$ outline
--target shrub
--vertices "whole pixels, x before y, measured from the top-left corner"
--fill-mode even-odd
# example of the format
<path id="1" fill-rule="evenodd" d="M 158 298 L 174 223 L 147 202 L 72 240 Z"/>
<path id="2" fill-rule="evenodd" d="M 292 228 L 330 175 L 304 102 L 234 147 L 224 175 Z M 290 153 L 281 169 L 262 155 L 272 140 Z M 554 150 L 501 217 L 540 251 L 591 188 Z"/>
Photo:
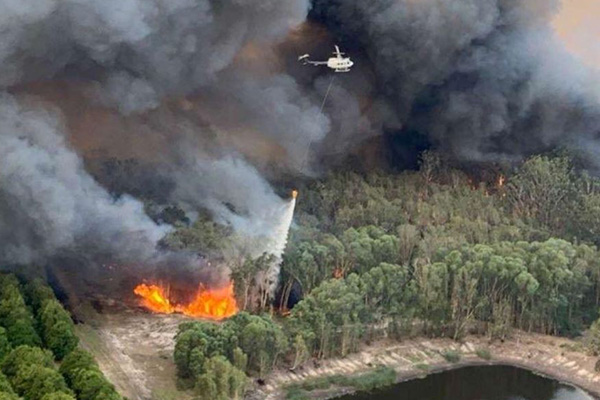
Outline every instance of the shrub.
<path id="1" fill-rule="evenodd" d="M 478 357 L 485 360 L 489 360 L 492 358 L 490 350 L 485 348 L 481 348 L 476 350 L 476 353 Z"/>
<path id="2" fill-rule="evenodd" d="M 419 363 L 415 365 L 416 368 L 423 371 L 427 372 L 431 369 L 430 368 L 429 364 L 423 363 Z"/>
<path id="3" fill-rule="evenodd" d="M 447 350 L 441 354 L 444 358 L 447 361 L 451 363 L 456 363 L 460 361 L 461 357 L 460 353 L 458 351 L 452 350 Z"/>

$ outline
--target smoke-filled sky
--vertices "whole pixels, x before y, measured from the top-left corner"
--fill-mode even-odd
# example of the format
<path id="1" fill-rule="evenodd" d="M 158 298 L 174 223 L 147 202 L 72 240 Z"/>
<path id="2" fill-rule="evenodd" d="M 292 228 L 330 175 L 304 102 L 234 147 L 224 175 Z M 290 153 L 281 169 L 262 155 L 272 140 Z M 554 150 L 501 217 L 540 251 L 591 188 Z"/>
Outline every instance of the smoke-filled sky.
<path id="1" fill-rule="evenodd" d="M 415 137 L 459 160 L 517 161 L 530 154 L 564 146 L 583 151 L 596 170 L 600 106 L 598 71 L 590 67 L 598 53 L 584 38 L 596 32 L 593 2 L 571 0 L 563 6 L 552 0 L 175 0 L 0 0 L 0 182 L 0 263 L 42 263 L 65 251 L 89 251 L 118 259 L 156 258 L 155 243 L 170 227 L 156 225 L 144 212 L 139 196 L 151 197 L 158 203 L 176 203 L 189 212 L 206 207 L 215 218 L 243 232 L 268 233 L 277 223 L 265 210 L 278 210 L 286 201 L 277 196 L 268 181 L 283 176 L 319 176 L 368 143 L 398 162 L 416 149 L 403 146 Z M 335 74 L 325 68 L 307 67 L 296 63 L 298 54 L 311 53 L 315 59 L 326 59 L 337 42 L 357 63 L 349 74 Z M 131 161 L 136 167 L 110 170 L 106 163 L 117 161 Z M 579 59 L 583 47 L 588 65 Z"/>
<path id="2" fill-rule="evenodd" d="M 561 7 L 554 20 L 553 24 L 559 36 L 564 42 L 568 50 L 592 67 L 600 69 L 600 26 L 597 21 L 600 17 L 600 2 L 595 0 L 562 0 Z"/>

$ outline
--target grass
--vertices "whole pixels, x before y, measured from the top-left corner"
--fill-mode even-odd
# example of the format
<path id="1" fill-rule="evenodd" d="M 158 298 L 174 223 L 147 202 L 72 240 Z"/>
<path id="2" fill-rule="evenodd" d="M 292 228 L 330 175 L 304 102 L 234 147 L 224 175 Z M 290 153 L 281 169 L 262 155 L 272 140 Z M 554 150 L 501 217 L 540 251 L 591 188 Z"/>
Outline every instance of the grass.
<path id="1" fill-rule="evenodd" d="M 476 350 L 476 353 L 479 358 L 486 360 L 490 360 L 492 357 L 490 350 L 486 348 L 480 348 Z"/>
<path id="2" fill-rule="evenodd" d="M 422 371 L 427 372 L 430 370 L 430 365 L 425 363 L 419 363 L 415 365 L 415 369 L 416 368 Z"/>
<path id="3" fill-rule="evenodd" d="M 460 361 L 461 357 L 460 353 L 458 351 L 452 350 L 447 350 L 441 353 L 441 354 L 444 358 L 447 361 L 451 363 L 456 363 Z"/>
<path id="4" fill-rule="evenodd" d="M 329 389 L 334 386 L 352 388 L 358 391 L 369 391 L 377 388 L 391 385 L 396 382 L 397 376 L 395 369 L 383 366 L 379 366 L 375 370 L 355 376 L 335 375 L 309 379 L 301 383 L 290 385 L 286 387 L 286 400 L 303 400 L 310 399 L 309 393 L 316 390 L 322 390 Z"/>

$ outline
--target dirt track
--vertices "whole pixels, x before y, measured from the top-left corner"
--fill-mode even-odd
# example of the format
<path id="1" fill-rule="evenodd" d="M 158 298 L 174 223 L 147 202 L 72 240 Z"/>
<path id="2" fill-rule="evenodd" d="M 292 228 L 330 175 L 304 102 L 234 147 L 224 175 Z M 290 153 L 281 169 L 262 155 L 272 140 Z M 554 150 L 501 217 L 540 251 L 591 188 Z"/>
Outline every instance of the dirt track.
<path id="1" fill-rule="evenodd" d="M 179 315 L 158 315 L 131 310 L 125 312 L 96 315 L 92 322 L 77 327 L 82 346 L 94 354 L 106 376 L 113 382 L 121 394 L 132 400 L 185 400 L 191 397 L 188 393 L 177 391 L 175 379 L 176 370 L 173 361 L 174 338 L 179 323 L 189 319 Z"/>

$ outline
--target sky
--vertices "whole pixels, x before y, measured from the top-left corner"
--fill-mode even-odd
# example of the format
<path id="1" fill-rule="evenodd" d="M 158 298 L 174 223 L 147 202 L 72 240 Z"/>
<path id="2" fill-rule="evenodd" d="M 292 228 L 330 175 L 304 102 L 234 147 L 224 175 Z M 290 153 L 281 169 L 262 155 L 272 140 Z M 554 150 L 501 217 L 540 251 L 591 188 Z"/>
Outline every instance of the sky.
<path id="1" fill-rule="evenodd" d="M 580 58 L 587 64 L 595 67 L 600 68 L 600 0 L 562 0 L 562 7 L 554 22 L 555 29 L 569 50 L 575 55 Z"/>

